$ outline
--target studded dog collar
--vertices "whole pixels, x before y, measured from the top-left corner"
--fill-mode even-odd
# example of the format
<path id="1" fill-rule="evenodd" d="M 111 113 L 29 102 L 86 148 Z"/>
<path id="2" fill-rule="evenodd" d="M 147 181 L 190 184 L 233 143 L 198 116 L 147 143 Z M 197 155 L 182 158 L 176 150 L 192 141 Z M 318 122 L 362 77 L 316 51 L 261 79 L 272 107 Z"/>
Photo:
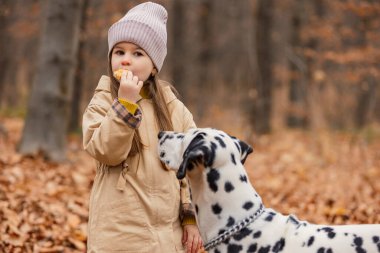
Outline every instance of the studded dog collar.
<path id="1" fill-rule="evenodd" d="M 251 215 L 238 223 L 229 229 L 218 236 L 211 240 L 204 246 L 205 250 L 208 250 L 213 248 L 219 244 L 226 240 L 246 227 L 253 222 L 264 212 L 264 208 L 263 204 L 261 204 L 259 209 L 252 215 Z"/>

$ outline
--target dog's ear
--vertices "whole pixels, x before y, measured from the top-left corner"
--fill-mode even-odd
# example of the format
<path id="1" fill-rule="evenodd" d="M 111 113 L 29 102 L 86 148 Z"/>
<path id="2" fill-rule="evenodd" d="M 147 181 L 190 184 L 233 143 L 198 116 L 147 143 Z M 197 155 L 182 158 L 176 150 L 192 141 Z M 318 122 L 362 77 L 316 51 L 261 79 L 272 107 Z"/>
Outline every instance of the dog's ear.
<path id="1" fill-rule="evenodd" d="M 177 172 L 177 178 L 179 179 L 183 179 L 186 175 L 186 171 L 189 170 L 189 171 L 193 169 L 194 168 L 194 164 L 197 163 L 204 162 L 204 143 L 203 134 L 197 134 L 190 143 L 187 147 L 183 155 L 183 160 L 179 167 L 178 171 Z"/>
<path id="2" fill-rule="evenodd" d="M 230 135 L 230 137 L 234 140 L 235 144 L 239 151 L 241 156 L 240 155 L 240 160 L 242 164 L 244 164 L 248 155 L 253 152 L 253 148 L 248 144 L 243 141 L 242 141 L 235 137 Z"/>
<path id="3" fill-rule="evenodd" d="M 184 159 L 180 165 L 180 166 L 177 172 L 177 178 L 179 179 L 183 179 L 186 175 L 186 171 L 191 171 L 197 163 L 199 163 L 203 162 L 203 154 L 199 152 L 195 151 L 196 152 L 191 152 L 187 154 L 184 158 Z"/>
<path id="4" fill-rule="evenodd" d="M 238 143 L 240 147 L 241 159 L 241 163 L 244 164 L 248 155 L 252 153 L 253 152 L 253 148 L 248 144 L 243 141 L 239 140 L 238 139 Z"/>

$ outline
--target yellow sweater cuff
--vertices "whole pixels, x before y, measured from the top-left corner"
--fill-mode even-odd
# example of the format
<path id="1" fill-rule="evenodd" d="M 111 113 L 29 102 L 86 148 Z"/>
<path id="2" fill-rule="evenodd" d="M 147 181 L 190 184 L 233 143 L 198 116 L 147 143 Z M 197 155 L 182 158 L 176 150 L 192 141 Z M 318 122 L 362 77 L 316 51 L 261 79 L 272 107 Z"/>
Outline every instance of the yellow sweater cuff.
<path id="1" fill-rule="evenodd" d="M 133 116 L 138 108 L 138 105 L 134 103 L 133 103 L 121 98 L 118 98 L 118 102 L 119 101 Z"/>
<path id="2" fill-rule="evenodd" d="M 194 225 L 196 224 L 196 220 L 194 216 L 185 216 L 183 219 L 182 223 L 183 227 L 185 225 Z"/>

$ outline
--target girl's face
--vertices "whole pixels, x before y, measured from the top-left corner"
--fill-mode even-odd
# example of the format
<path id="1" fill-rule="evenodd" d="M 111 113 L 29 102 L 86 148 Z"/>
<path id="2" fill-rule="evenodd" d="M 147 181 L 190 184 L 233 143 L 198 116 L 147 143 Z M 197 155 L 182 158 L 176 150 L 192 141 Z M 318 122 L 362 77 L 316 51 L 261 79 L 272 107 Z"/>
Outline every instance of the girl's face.
<path id="1" fill-rule="evenodd" d="M 152 73 L 155 74 L 156 72 L 153 62 L 145 51 L 136 45 L 132 43 L 126 42 L 121 42 L 116 44 L 113 49 L 111 55 L 111 66 L 113 72 L 119 69 L 126 69 L 132 72 L 135 77 L 136 75 L 140 81 L 146 81 Z"/>

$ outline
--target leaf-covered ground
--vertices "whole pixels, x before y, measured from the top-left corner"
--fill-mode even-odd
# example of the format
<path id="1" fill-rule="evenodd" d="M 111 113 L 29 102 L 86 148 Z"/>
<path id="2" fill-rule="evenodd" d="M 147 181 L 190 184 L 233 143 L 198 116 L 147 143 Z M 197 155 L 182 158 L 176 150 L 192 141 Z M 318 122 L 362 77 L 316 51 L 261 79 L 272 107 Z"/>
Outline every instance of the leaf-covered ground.
<path id="1" fill-rule="evenodd" d="M 373 130 L 357 134 L 318 133 L 295 131 L 288 131 L 276 134 L 254 138 L 250 141 L 256 151 L 247 159 L 246 166 L 252 183 L 263 199 L 266 206 L 274 208 L 285 214 L 292 213 L 313 223 L 336 224 L 380 223 L 380 133 Z M 21 157 L 15 150 L 20 137 L 23 122 L 18 119 L 1 119 L 1 123 L 7 131 L 0 130 L 0 252 L 85 252 L 89 194 L 94 174 L 94 162 L 81 148 L 81 138 L 73 136 L 69 137 L 68 162 L 64 164 L 47 163 L 40 157 Z"/>

